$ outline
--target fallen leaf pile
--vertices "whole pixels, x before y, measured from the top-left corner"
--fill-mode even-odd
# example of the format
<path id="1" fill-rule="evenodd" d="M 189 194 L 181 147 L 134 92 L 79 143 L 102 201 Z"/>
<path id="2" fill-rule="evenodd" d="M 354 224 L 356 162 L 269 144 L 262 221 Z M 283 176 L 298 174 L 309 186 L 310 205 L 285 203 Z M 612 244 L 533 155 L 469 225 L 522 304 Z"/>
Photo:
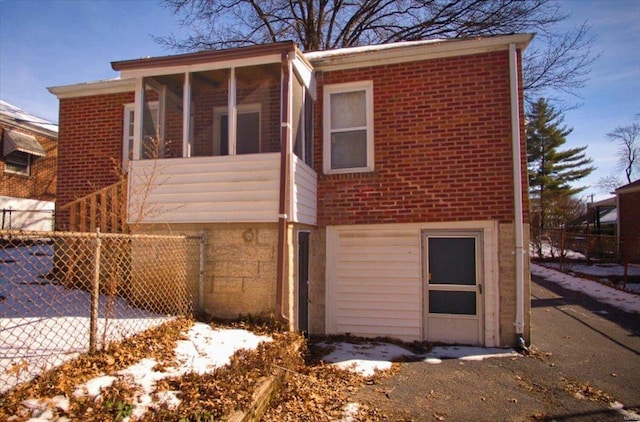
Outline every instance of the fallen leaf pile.
<path id="1" fill-rule="evenodd" d="M 231 328 L 243 328 L 262 335 L 268 334 L 273 340 L 259 344 L 256 350 L 239 350 L 232 356 L 229 364 L 204 374 L 190 373 L 182 376 L 162 379 L 155 386 L 154 396 L 160 397 L 165 393 L 177 390 L 178 405 L 161 404 L 141 417 L 146 421 L 202 421 L 217 420 L 238 410 L 246 410 L 252 401 L 256 388 L 268 377 L 277 373 L 286 373 L 284 384 L 269 406 L 263 420 L 293 421 L 356 420 L 363 421 L 387 419 L 371 405 L 351 403 L 349 399 L 364 383 L 374 383 L 381 375 L 364 378 L 350 371 L 340 370 L 331 365 L 323 363 L 320 359 L 331 349 L 318 347 L 307 348 L 305 340 L 297 333 L 283 332 L 277 324 L 249 322 L 231 323 Z M 95 397 L 74 395 L 77 386 L 99 376 L 113 375 L 145 358 L 156 359 L 158 367 L 169 367 L 174 364 L 176 341 L 186 339 L 185 334 L 193 324 L 192 320 L 179 318 L 118 344 L 112 344 L 104 351 L 94 354 L 85 354 L 54 369 L 42 373 L 39 377 L 0 396 L 0 420 L 27 421 L 39 399 L 45 399 L 51 410 L 50 419 L 62 418 L 87 421 L 122 420 L 132 415 L 138 386 L 119 378 Z M 229 328 L 229 324 L 212 324 L 216 328 Z"/>

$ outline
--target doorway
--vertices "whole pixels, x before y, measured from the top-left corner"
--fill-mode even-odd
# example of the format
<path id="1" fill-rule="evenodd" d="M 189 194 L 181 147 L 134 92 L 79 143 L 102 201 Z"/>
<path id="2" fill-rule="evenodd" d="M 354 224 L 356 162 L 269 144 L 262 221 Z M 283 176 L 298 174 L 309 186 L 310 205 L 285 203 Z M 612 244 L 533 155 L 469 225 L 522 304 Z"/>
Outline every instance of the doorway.
<path id="1" fill-rule="evenodd" d="M 435 231 L 422 231 L 423 257 L 424 338 L 428 341 L 474 345 L 481 345 L 484 341 L 483 335 L 482 278 L 482 236 L 481 232 Z"/>
<path id="2" fill-rule="evenodd" d="M 298 296 L 298 330 L 304 333 L 308 333 L 309 327 L 309 315 L 308 311 L 309 289 L 309 243 L 310 233 L 305 231 L 300 231 L 298 234 Z"/>

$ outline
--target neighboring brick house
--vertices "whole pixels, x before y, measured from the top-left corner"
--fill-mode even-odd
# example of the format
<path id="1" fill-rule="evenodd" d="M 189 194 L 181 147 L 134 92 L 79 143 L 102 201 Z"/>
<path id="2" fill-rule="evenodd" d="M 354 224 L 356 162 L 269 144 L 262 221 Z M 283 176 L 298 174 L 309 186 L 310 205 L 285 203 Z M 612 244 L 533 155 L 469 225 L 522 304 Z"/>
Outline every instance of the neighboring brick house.
<path id="1" fill-rule="evenodd" d="M 617 201 L 618 219 L 618 233 L 621 242 L 620 249 L 623 261 L 636 264 L 640 264 L 640 179 L 614 190 L 615 192 Z"/>
<path id="2" fill-rule="evenodd" d="M 305 53 L 290 42 L 111 63 L 121 76 L 113 80 L 50 88 L 60 100 L 59 204 L 64 204 L 118 180 L 113 163 L 122 163 L 129 180 L 129 221 L 137 231 L 157 231 L 168 225 L 173 232 L 206 232 L 207 242 L 203 311 L 225 318 L 243 314 L 277 314 L 294 328 L 317 334 L 340 334 L 500 346 L 529 340 L 529 268 L 525 247 L 528 243 L 527 185 L 520 55 L 533 36 L 520 34 L 471 39 L 420 41 Z M 70 219 L 62 213 L 57 223 L 67 228 Z"/>
<path id="3" fill-rule="evenodd" d="M 52 230 L 53 212 L 56 195 L 57 129 L 56 124 L 32 115 L 17 107 L 0 100 L 0 135 L 2 155 L 0 162 L 0 209 L 2 213 L 2 229 Z"/>

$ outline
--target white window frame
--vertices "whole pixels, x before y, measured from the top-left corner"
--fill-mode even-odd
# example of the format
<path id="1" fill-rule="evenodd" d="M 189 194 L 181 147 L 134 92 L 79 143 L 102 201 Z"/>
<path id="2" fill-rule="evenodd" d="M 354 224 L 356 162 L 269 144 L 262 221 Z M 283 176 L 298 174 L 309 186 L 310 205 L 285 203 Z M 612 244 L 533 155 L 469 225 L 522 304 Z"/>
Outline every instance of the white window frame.
<path id="1" fill-rule="evenodd" d="M 352 173 L 363 172 L 370 172 L 374 170 L 374 139 L 373 130 L 374 126 L 373 119 L 373 81 L 369 80 L 339 84 L 325 85 L 323 88 L 323 173 L 328 174 Z M 362 167 L 331 169 L 331 135 L 334 132 L 331 127 L 331 104 L 330 97 L 332 94 L 353 92 L 356 91 L 365 91 L 366 122 L 366 126 L 362 127 L 344 128 L 338 131 L 357 130 L 366 129 L 366 147 L 367 149 L 366 166 Z"/>
<path id="2" fill-rule="evenodd" d="M 134 124 L 135 118 L 135 103 L 128 103 L 124 105 L 122 150 L 122 168 L 124 172 L 128 172 L 129 166 L 129 162 L 136 159 L 134 137 L 135 139 L 135 126 L 132 135 L 129 135 L 129 126 Z M 153 101 L 149 103 L 150 109 L 159 113 L 159 101 Z M 129 141 L 131 144 L 133 158 L 129 158 Z M 134 120 L 131 120 L 132 116 Z"/>
<path id="3" fill-rule="evenodd" d="M 229 110 L 228 106 L 219 106 L 214 108 L 213 151 L 214 155 L 220 155 L 221 148 L 220 129 L 220 120 L 221 116 L 229 116 Z M 262 108 L 261 103 L 249 103 L 245 104 L 240 104 L 236 105 L 236 115 L 251 113 L 258 113 L 259 124 L 258 141 L 258 151 L 262 153 Z M 232 132 L 234 137 L 232 139 L 231 135 L 228 135 L 229 144 L 228 149 L 229 155 L 236 155 L 236 140 L 237 132 L 234 128 Z M 230 124 L 230 119 L 228 119 L 228 129 Z"/>

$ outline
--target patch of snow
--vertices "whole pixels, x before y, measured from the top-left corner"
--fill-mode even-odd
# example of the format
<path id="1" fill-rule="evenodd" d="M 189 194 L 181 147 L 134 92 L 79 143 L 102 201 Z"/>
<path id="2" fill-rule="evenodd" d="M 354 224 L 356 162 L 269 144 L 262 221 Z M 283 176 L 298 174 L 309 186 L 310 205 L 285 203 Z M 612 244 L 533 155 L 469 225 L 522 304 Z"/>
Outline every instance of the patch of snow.
<path id="1" fill-rule="evenodd" d="M 343 408 L 343 416 L 340 420 L 340 422 L 356 422 L 358 414 L 360 408 L 360 404 L 352 402 L 347 404 Z"/>
<path id="2" fill-rule="evenodd" d="M 32 379 L 43 371 L 56 367 L 88 350 L 91 294 L 87 291 L 67 288 L 45 278 L 53 269 L 53 246 L 48 243 L 10 248 L 0 248 L 0 308 L 0 394 Z M 98 336 L 108 341 L 118 341 L 166 322 L 173 318 L 135 307 L 123 298 L 100 295 L 98 306 Z"/>
<path id="3" fill-rule="evenodd" d="M 158 381 L 170 377 L 179 377 L 192 372 L 203 374 L 228 364 L 233 354 L 240 349 L 254 350 L 261 342 L 272 341 L 269 336 L 259 336 L 246 330 L 234 329 L 214 329 L 205 323 L 195 323 L 190 329 L 187 334 L 188 339 L 178 341 L 175 350 L 176 357 L 175 366 L 162 367 L 156 370 L 158 363 L 155 359 L 145 358 L 134 364 L 118 372 L 116 376 L 103 375 L 92 379 L 78 386 L 74 392 L 74 396 L 96 397 L 117 380 L 121 380 L 136 389 L 131 418 L 140 419 L 151 408 L 165 404 L 171 408 L 177 407 L 181 403 L 176 391 L 155 392 L 155 387 Z M 54 416 L 51 410 L 51 401 L 46 399 L 29 399 L 29 408 L 34 409 L 32 416 L 48 421 L 53 420 Z"/>
<path id="4" fill-rule="evenodd" d="M 563 273 L 558 271 L 535 263 L 531 263 L 531 273 L 570 290 L 583 293 L 599 301 L 610 305 L 627 312 L 634 313 L 640 313 L 640 296 L 613 288 L 594 281 Z"/>
<path id="5" fill-rule="evenodd" d="M 76 389 L 73 394 L 73 396 L 78 397 L 95 397 L 104 389 L 111 386 L 115 382 L 117 378 L 113 376 L 104 375 L 92 379 L 76 387 Z"/>
<path id="6" fill-rule="evenodd" d="M 529 248 L 529 253 L 530 257 L 539 258 L 550 258 L 559 257 L 560 253 L 560 248 L 554 245 L 552 245 L 547 241 L 543 241 L 540 246 L 540 253 L 538 253 L 536 245 L 532 242 L 530 243 Z M 579 252 L 568 249 L 564 249 L 564 256 L 568 259 L 576 259 L 574 260 L 586 259 L 585 255 Z"/>
<path id="7" fill-rule="evenodd" d="M 507 349 L 458 346 L 435 347 L 428 354 L 417 355 L 403 348 L 392 344 L 375 342 L 354 344 L 350 343 L 339 342 L 330 344 L 336 348 L 322 360 L 332 363 L 339 368 L 353 371 L 366 377 L 374 375 L 376 371 L 390 369 L 393 361 L 403 357 L 436 364 L 441 363 L 443 359 L 480 360 L 489 358 L 510 357 L 519 356 L 515 351 Z M 326 346 L 330 343 L 320 343 L 319 346 Z"/>
<path id="8" fill-rule="evenodd" d="M 433 348 L 430 352 L 425 355 L 424 361 L 433 364 L 438 364 L 447 359 L 457 359 L 471 361 L 480 361 L 489 358 L 516 357 L 521 356 L 513 350 L 498 348 L 489 348 L 462 346 L 439 346 Z"/>
<path id="9" fill-rule="evenodd" d="M 341 369 L 351 370 L 365 377 L 373 376 L 376 371 L 387 370 L 391 368 L 393 361 L 405 356 L 409 356 L 413 355 L 410 351 L 395 345 L 387 343 L 359 343 L 357 344 L 340 342 L 330 344 L 336 348 L 322 359 L 331 363 Z M 329 344 L 327 343 L 320 343 L 321 346 Z"/>

